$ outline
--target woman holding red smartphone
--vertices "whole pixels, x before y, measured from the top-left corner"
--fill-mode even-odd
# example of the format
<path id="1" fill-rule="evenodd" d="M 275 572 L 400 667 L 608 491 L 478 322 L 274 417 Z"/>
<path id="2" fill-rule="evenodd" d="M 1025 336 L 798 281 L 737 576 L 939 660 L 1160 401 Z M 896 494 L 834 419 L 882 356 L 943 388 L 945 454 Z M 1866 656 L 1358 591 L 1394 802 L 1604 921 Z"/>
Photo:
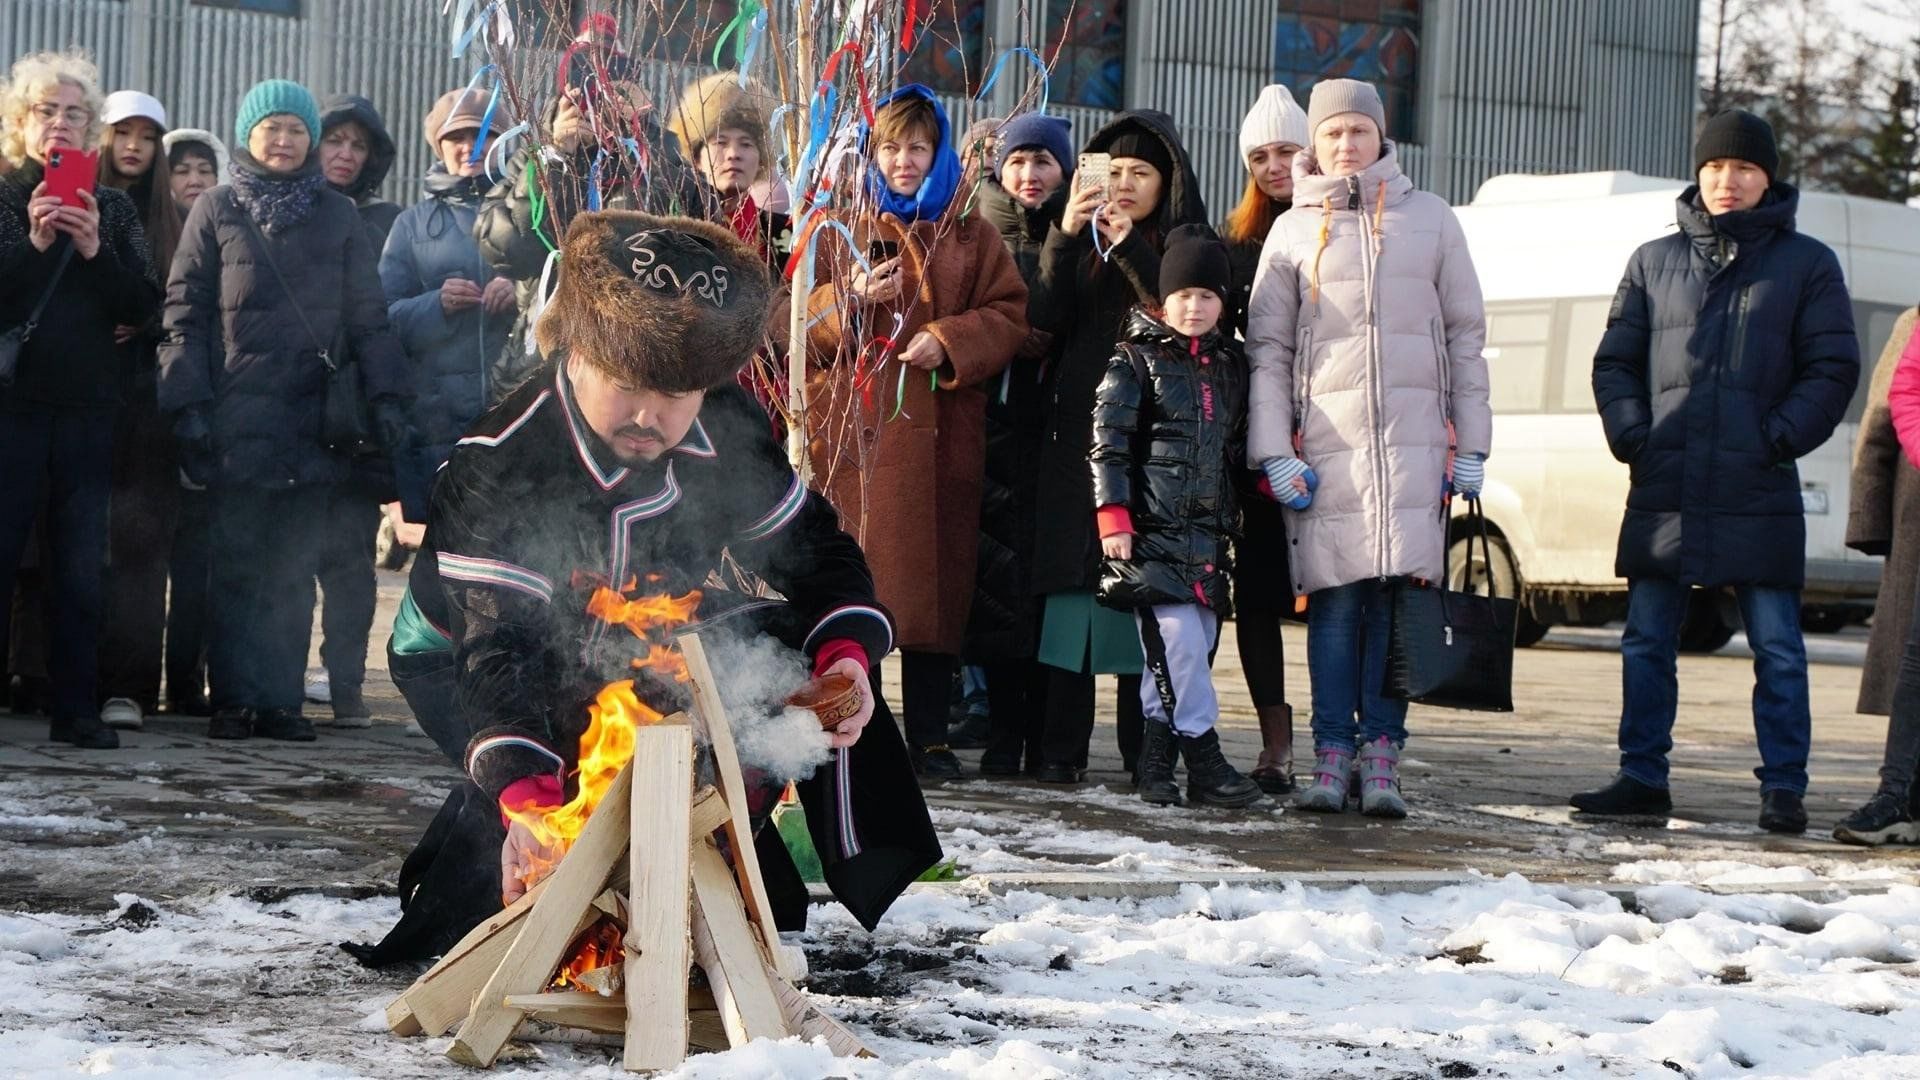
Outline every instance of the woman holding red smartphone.
<path id="1" fill-rule="evenodd" d="M 127 362 L 115 342 L 115 327 L 143 325 L 156 309 L 158 297 L 138 212 L 126 194 L 109 188 L 93 190 L 89 147 L 100 143 L 102 105 L 95 66 L 79 52 L 31 54 L 16 61 L 0 98 L 0 153 L 9 169 L 0 179 L 0 333 L 26 331 L 10 367 L 0 359 L 0 508 L 0 596 L 10 598 L 27 538 L 43 507 L 52 561 L 49 586 L 59 602 L 51 605 L 51 738 L 87 748 L 116 748 L 119 738 L 99 718 L 97 645 L 101 620 L 114 423 L 125 390 Z M 9 627 L 0 622 L 0 655 L 4 655 Z"/>

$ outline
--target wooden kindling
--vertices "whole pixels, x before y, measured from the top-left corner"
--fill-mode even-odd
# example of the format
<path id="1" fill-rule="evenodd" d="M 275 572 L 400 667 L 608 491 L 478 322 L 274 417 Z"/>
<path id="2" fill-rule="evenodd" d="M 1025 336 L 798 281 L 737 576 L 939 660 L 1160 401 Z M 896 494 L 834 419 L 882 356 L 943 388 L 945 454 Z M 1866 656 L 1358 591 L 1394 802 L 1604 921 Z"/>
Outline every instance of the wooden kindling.
<path id="1" fill-rule="evenodd" d="M 671 1069 L 683 1063 L 689 1048 L 726 1049 L 758 1038 L 821 1037 L 841 1056 L 873 1056 L 854 1034 L 821 1012 L 790 980 L 804 977 L 804 958 L 778 941 L 748 822 L 748 790 L 710 662 L 696 635 L 681 636 L 693 697 L 713 754 L 715 786 L 695 789 L 695 734 L 685 713 L 636 729 L 634 758 L 622 769 L 555 870 L 520 899 L 470 932 L 387 1008 L 388 1024 L 396 1035 L 438 1035 L 459 1027 L 447 1055 L 467 1065 L 491 1067 L 510 1038 L 624 1042 L 623 1063 L 629 1071 Z M 570 990 L 556 987 L 556 973 L 586 934 L 605 919 L 619 925 L 623 944 L 618 961 L 569 976 Z M 689 987 L 689 970 L 697 965 L 708 987 Z"/>

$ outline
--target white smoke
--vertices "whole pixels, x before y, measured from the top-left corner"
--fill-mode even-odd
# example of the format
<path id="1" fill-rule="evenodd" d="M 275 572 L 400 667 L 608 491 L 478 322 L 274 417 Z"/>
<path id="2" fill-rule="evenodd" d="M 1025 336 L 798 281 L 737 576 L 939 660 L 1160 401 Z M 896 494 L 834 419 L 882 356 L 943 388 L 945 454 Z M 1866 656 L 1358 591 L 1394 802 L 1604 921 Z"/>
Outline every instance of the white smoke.
<path id="1" fill-rule="evenodd" d="M 744 640 L 725 634 L 702 634 L 702 638 L 732 730 L 741 765 L 760 771 L 783 782 L 803 780 L 831 759 L 830 738 L 811 711 L 788 708 L 784 700 L 810 679 L 810 667 L 804 655 L 767 636 Z"/>

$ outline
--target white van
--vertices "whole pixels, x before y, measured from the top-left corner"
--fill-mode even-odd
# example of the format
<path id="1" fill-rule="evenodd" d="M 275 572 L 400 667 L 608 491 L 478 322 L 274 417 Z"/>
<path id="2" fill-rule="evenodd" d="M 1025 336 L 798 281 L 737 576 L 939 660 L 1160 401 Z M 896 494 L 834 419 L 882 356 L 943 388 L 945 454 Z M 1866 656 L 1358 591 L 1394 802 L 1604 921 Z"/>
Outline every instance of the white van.
<path id="1" fill-rule="evenodd" d="M 1517 583 L 1524 595 L 1521 643 L 1533 644 L 1555 623 L 1599 625 L 1625 616 L 1626 583 L 1614 574 L 1616 544 L 1628 487 L 1628 472 L 1609 453 L 1591 389 L 1592 362 L 1616 287 L 1635 248 L 1675 229 L 1675 201 L 1685 183 L 1618 171 L 1550 176 L 1502 174 L 1483 183 L 1471 204 L 1457 208 L 1485 294 L 1488 322 L 1487 353 L 1496 423 L 1483 504 L 1498 537 L 1488 572 L 1505 595 Z M 1860 385 L 1846 419 L 1828 442 L 1799 463 L 1807 521 L 1806 627 L 1834 630 L 1870 611 L 1879 580 L 1879 561 L 1844 547 L 1852 451 L 1873 364 L 1900 313 L 1920 298 L 1920 210 L 1879 200 L 1803 192 L 1798 211 L 1798 229 L 1832 247 L 1841 262 L 1853 302 L 1863 361 Z M 1681 644 L 1688 650 L 1712 650 L 1725 643 L 1738 619 L 1730 599 L 1697 591 Z M 1456 541 L 1456 566 L 1465 556 L 1464 539 Z"/>

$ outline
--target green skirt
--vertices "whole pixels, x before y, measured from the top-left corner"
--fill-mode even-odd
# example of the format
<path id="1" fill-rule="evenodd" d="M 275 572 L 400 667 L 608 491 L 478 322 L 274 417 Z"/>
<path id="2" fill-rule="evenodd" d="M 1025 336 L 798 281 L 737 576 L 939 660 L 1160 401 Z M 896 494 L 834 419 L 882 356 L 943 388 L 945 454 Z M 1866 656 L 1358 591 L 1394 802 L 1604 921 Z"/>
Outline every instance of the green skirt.
<path id="1" fill-rule="evenodd" d="M 1092 592 L 1061 592 L 1046 595 L 1038 658 L 1042 663 L 1068 671 L 1093 674 L 1138 675 L 1143 672 L 1144 662 L 1138 627 L 1132 614 L 1098 605 Z"/>

